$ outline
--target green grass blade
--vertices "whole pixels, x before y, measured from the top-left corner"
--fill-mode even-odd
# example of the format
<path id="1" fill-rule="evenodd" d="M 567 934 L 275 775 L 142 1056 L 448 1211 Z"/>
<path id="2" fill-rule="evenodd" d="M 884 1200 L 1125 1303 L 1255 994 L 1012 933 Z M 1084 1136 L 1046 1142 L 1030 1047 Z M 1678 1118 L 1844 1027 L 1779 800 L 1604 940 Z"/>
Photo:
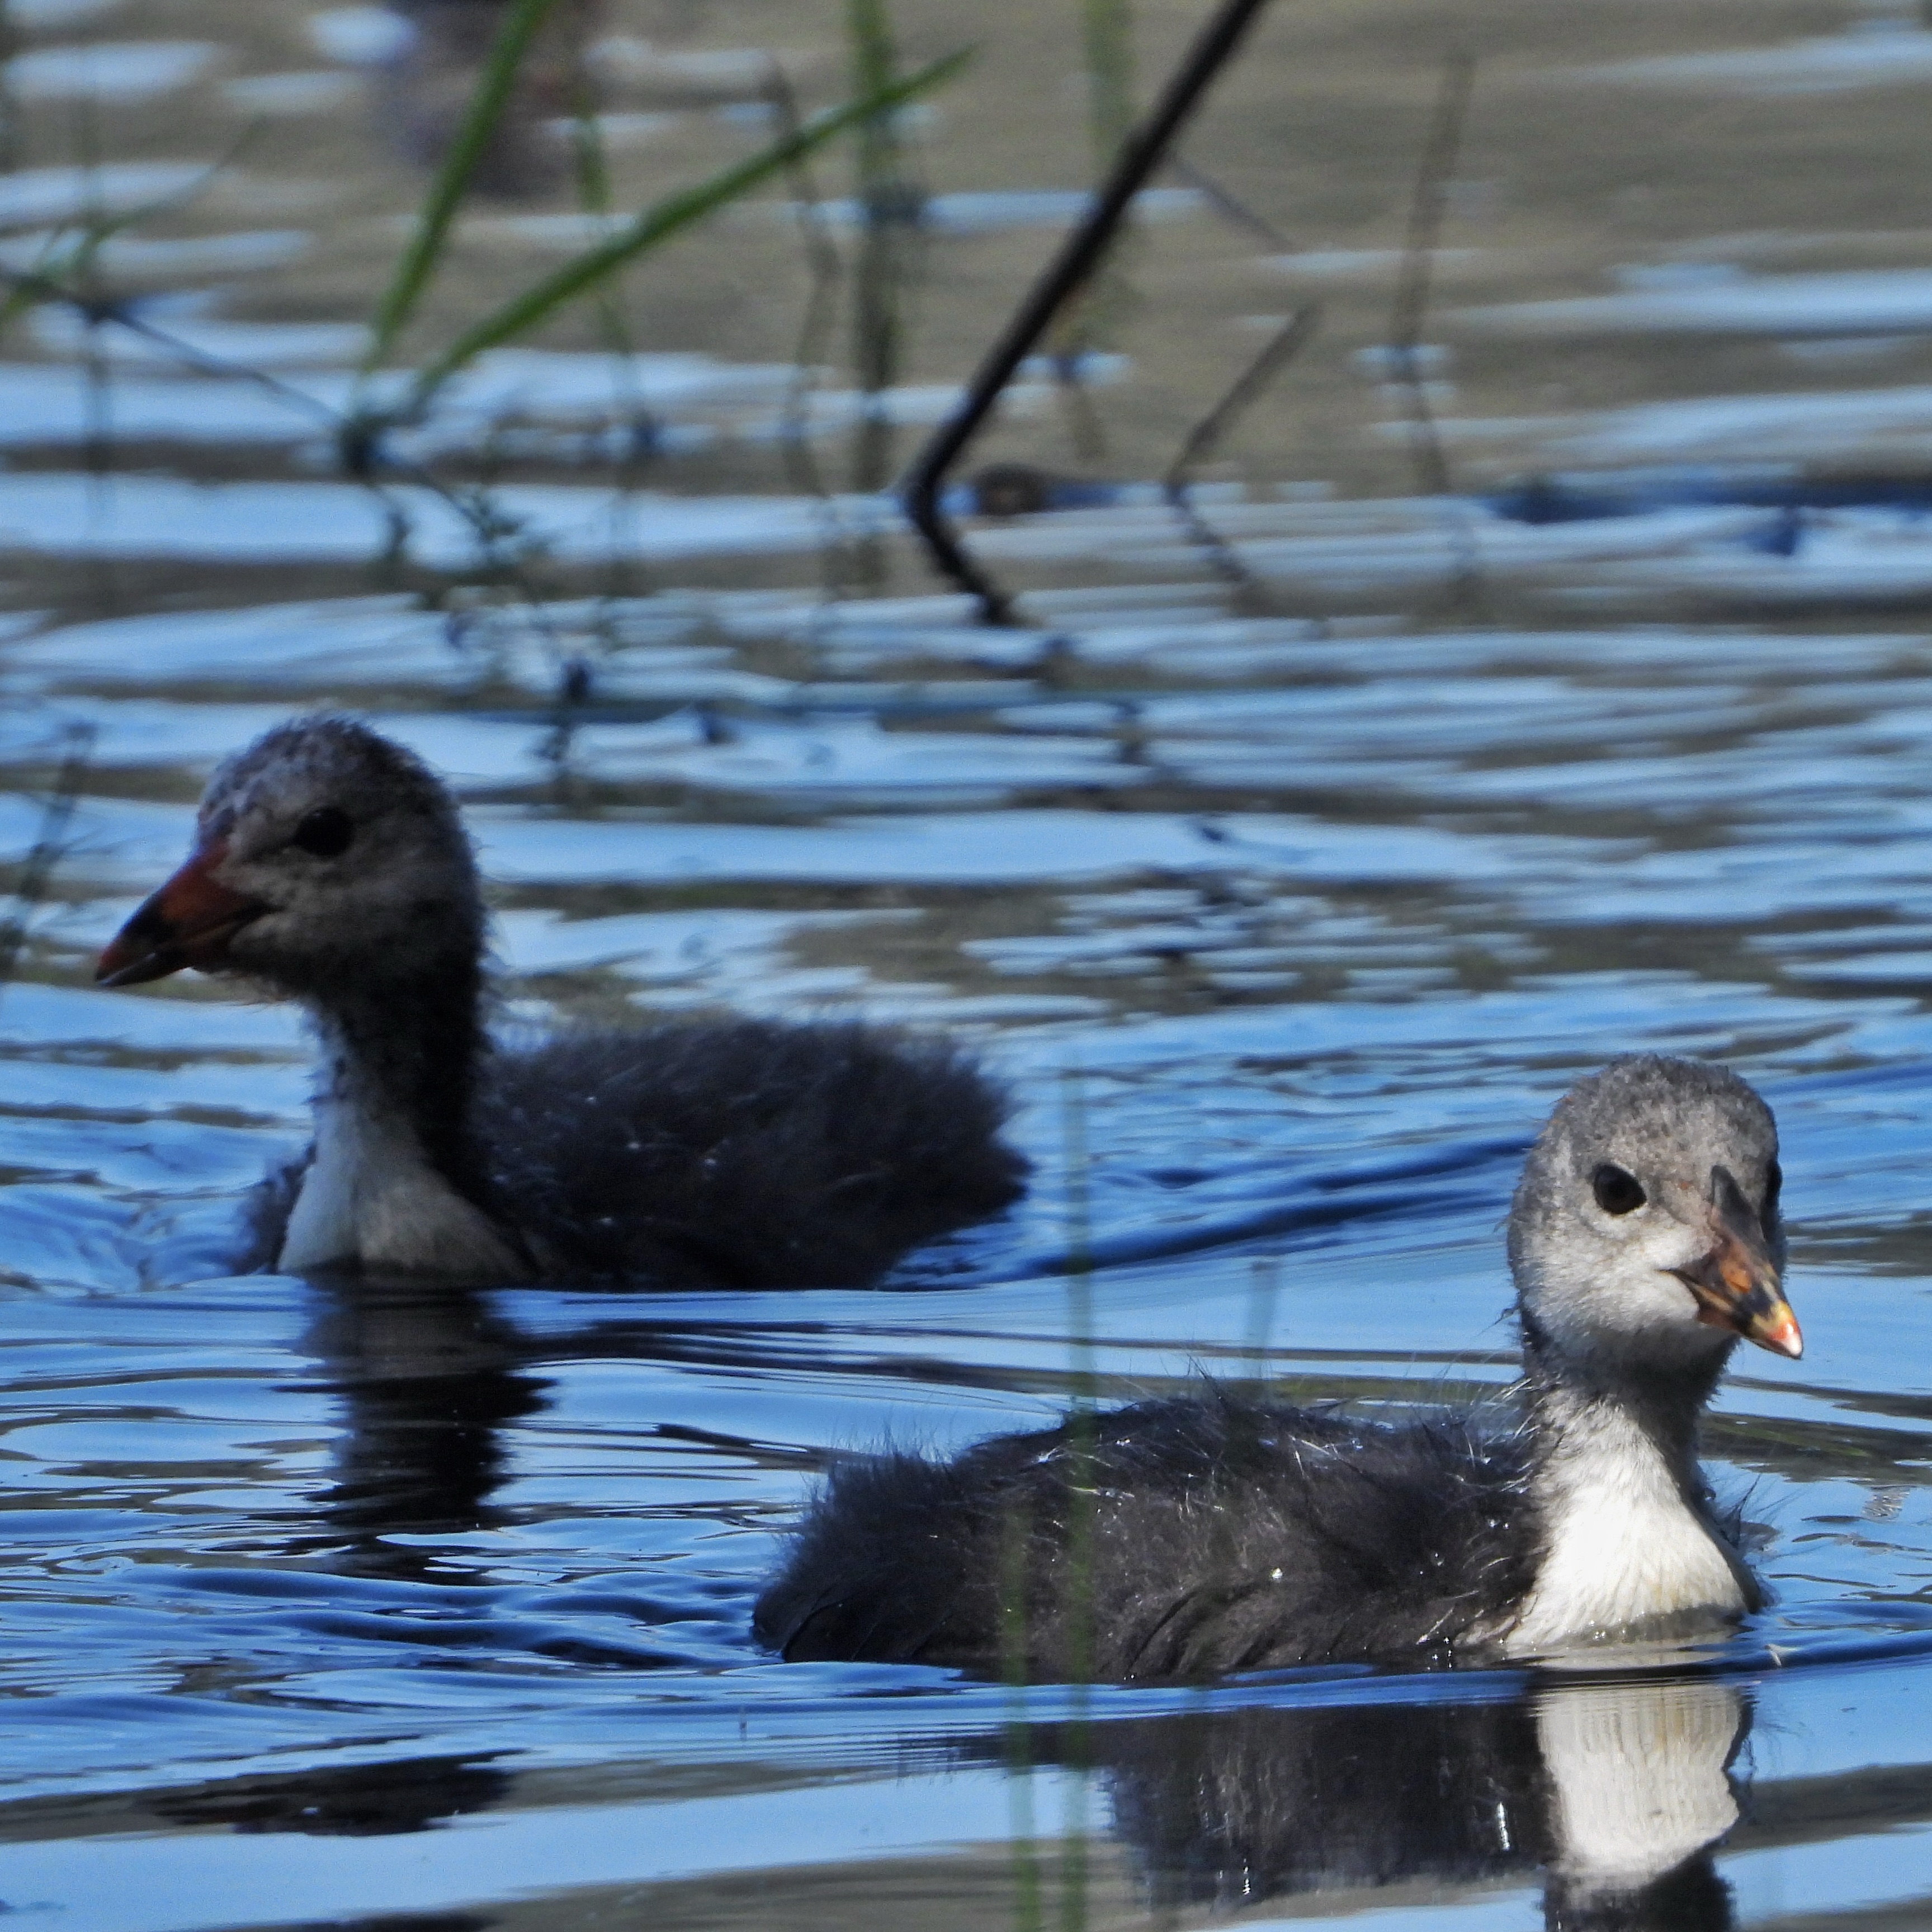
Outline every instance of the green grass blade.
<path id="1" fill-rule="evenodd" d="M 418 378 L 404 413 L 412 416 L 422 410 L 442 384 L 477 356 L 529 332 L 572 300 L 599 286 L 614 272 L 734 200 L 855 124 L 898 106 L 952 79 L 972 57 L 963 49 L 890 85 L 818 116 L 735 166 L 643 212 L 627 228 L 566 264 L 464 332 Z"/>
<path id="2" fill-rule="evenodd" d="M 473 174 L 497 125 L 530 41 L 551 10 L 555 0 L 515 0 L 489 51 L 462 123 L 422 206 L 417 227 L 377 308 L 362 372 L 366 376 L 378 366 L 408 322 L 444 250 L 450 229 Z"/>

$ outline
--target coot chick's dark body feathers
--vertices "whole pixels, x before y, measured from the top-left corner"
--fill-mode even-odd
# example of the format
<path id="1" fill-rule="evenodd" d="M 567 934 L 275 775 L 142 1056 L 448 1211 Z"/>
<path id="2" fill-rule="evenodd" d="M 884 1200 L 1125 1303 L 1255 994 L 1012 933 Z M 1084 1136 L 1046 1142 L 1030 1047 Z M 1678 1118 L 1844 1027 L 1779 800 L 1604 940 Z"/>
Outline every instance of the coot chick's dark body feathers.
<path id="1" fill-rule="evenodd" d="M 998 1211 L 1018 1196 L 1027 1164 L 999 1139 L 1004 1098 L 958 1048 L 860 1024 L 697 1018 L 618 1030 L 568 1032 L 524 1049 L 497 1046 L 486 1028 L 485 917 L 472 853 L 449 792 L 414 755 L 351 718 L 317 716 L 278 728 L 224 764 L 206 788 L 190 860 L 135 914 L 103 956 L 98 976 L 110 985 L 140 983 L 187 967 L 238 976 L 306 1006 L 321 1045 L 314 1144 L 305 1161 L 260 1190 L 251 1214 L 258 1265 L 442 1275 L 473 1282 L 550 1278 L 739 1286 L 860 1285 L 877 1278 L 912 1245 Z"/>
<path id="2" fill-rule="evenodd" d="M 1802 1347 L 1784 1292 L 1775 1126 L 1748 1085 L 1721 1068 L 1653 1055 L 1617 1061 L 1566 1095 L 1532 1148 L 1511 1210 L 1509 1245 L 1524 1339 L 1524 1376 L 1515 1414 L 1379 1425 L 1212 1390 L 985 1442 L 945 1464 L 902 1455 L 837 1467 L 755 1614 L 760 1640 L 790 1658 L 916 1661 L 1054 1678 L 1192 1679 L 1233 1671 L 1360 1658 L 1422 1664 L 1544 1654 L 1610 1638 L 1668 1638 L 1719 1627 L 1760 1604 L 1762 1594 L 1714 1511 L 1696 1454 L 1696 1420 L 1740 1336 L 1790 1357 Z"/>
<path id="3" fill-rule="evenodd" d="M 499 1052 L 484 1069 L 478 1100 L 478 1138 L 490 1152 L 488 1196 L 551 1273 L 736 1286 L 860 1283 L 874 1280 L 911 1247 L 1007 1205 L 1016 1193 L 1016 1158 L 998 1140 L 1004 1104 L 972 1060 L 946 1042 L 896 1035 L 867 1024 L 724 1018 L 567 1034 L 533 1052 Z"/>
<path id="4" fill-rule="evenodd" d="M 759 1605 L 758 1634 L 793 1660 L 868 1656 L 980 1668 L 1017 1645 L 1030 1674 L 1047 1678 L 1190 1678 L 1354 1657 L 1447 1660 L 1457 1642 L 1521 1594 L 1527 1582 L 1522 1438 L 1484 1439 L 1458 1417 L 1388 1428 L 1212 1388 L 1199 1397 L 1154 1401 L 976 1446 L 949 1465 L 906 1455 L 851 1463 L 834 1474 L 826 1503 L 808 1521 L 784 1574 Z M 1012 1586 L 1026 1577 L 1023 1606 Z"/>

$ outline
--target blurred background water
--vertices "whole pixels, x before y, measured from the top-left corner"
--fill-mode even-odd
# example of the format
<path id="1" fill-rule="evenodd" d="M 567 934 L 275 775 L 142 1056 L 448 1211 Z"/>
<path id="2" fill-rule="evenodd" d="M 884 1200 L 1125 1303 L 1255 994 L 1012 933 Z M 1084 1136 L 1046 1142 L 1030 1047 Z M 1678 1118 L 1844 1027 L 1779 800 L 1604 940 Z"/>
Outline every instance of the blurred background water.
<path id="1" fill-rule="evenodd" d="M 376 302 L 474 86 L 501 11 L 487 0 L 8 0 L 0 265 L 14 279 L 0 347 L 0 1901 L 78 1932 L 228 1927 L 1903 1927 L 1932 1919 L 1932 240 L 1923 212 L 1932 32 L 1916 12 L 1857 0 L 1286 0 L 1265 19 L 1155 185 L 1094 301 L 1025 372 L 974 461 L 967 540 L 1020 604 L 1007 628 L 934 585 L 882 493 L 1080 206 L 1123 112 L 1145 98 L 1204 15 L 1197 0 L 1129 10 L 560 0 L 431 284 L 370 376 Z M 749 1605 L 826 1455 L 885 1442 L 946 1449 L 1054 1414 L 1090 1363 L 1108 1396 L 1268 1375 L 1295 1396 L 1390 1409 L 1510 1376 L 1499 1221 L 1534 1129 L 1580 1071 L 1637 1047 L 1722 1056 L 1759 1083 L 1783 1124 L 1801 1364 L 1754 1357 L 1727 1384 L 1707 1438 L 1777 1594 L 1736 1640 L 1666 1667 L 1600 1677 L 1334 1670 L 1209 1688 L 1021 1690 L 911 1669 L 779 1666 L 752 1646 Z M 1012 1087 L 1036 1184 L 1012 1215 L 917 1257 L 882 1290 L 806 1294 L 484 1294 L 226 1275 L 236 1196 L 300 1143 L 306 1072 L 298 1027 L 206 980 L 106 994 L 94 952 L 183 850 L 213 763 L 274 719 L 318 704 L 374 716 L 452 776 L 497 909 L 506 1024 L 724 1006 L 864 1014 L 971 1038 Z M 848 95 L 882 21 L 908 68 L 966 42 L 976 64 L 895 119 L 882 153 L 833 146 L 450 382 L 358 473 L 340 425 L 627 214 Z M 1291 314 L 1321 304 L 1301 354 L 1206 454 L 1178 518 L 1160 487 L 1189 433 Z M 1474 56 L 1426 260 L 1411 208 L 1445 62 Z"/>

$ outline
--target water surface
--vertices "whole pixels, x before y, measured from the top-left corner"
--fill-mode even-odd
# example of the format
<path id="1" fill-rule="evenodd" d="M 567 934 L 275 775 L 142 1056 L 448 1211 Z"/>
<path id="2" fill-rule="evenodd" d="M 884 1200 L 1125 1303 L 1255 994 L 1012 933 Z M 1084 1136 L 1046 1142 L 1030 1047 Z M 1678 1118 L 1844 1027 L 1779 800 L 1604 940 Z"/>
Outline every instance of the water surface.
<path id="1" fill-rule="evenodd" d="M 1932 1910 L 1932 550 L 1910 483 L 1932 382 L 1928 254 L 1904 188 L 1834 202 L 1845 94 L 1858 92 L 1866 180 L 1908 166 L 1926 35 L 1890 20 L 1744 22 L 1730 10 L 1498 15 L 1441 264 L 1444 340 L 1428 362 L 1449 456 L 1467 494 L 1417 495 L 1382 346 L 1444 18 L 1390 4 L 1372 50 L 1340 16 L 1286 9 L 1190 152 L 1280 232 L 1260 238 L 1194 181 L 1150 205 L 1132 271 L 1142 306 L 1096 364 L 1105 456 L 1070 446 L 1052 383 L 1030 375 L 989 450 L 1042 463 L 1072 508 L 975 524 L 971 541 L 1022 592 L 1023 625 L 975 625 L 846 461 L 853 421 L 932 421 L 1076 202 L 1084 165 L 1070 27 L 989 32 L 986 73 L 922 123 L 921 165 L 943 197 L 925 238 L 921 332 L 905 380 L 868 404 L 833 346 L 800 399 L 796 209 L 742 210 L 637 281 L 634 353 L 580 319 L 484 360 L 400 444 L 387 503 L 339 473 L 330 413 L 344 406 L 369 303 L 420 186 L 394 89 L 429 83 L 410 65 L 430 29 L 380 8 L 12 8 L 21 144 L 0 181 L 7 263 L 38 260 L 88 210 L 194 197 L 118 232 L 103 270 L 177 346 L 36 309 L 5 345 L 0 860 L 24 880 L 56 775 L 85 730 L 86 764 L 50 887 L 4 915 L 25 926 L 17 972 L 0 994 L 0 1900 L 79 1932 L 314 1926 L 1154 1926 L 1360 1916 L 1378 1928 L 1918 1923 Z M 1708 1432 L 1713 1473 L 1742 1502 L 1774 1605 L 1729 1641 L 1643 1667 L 1566 1672 L 1320 1670 L 1186 1690 L 1025 1688 L 939 1671 L 783 1665 L 748 1634 L 750 1608 L 829 1455 L 880 1442 L 950 1448 L 1036 1424 L 1090 1372 L 1110 1398 L 1264 1375 L 1295 1398 L 1485 1399 L 1513 1364 L 1499 1226 L 1522 1150 L 1553 1098 L 1618 1052 L 1654 1048 L 1730 1061 L 1778 1108 L 1806 1352 L 1738 1361 Z M 201 980 L 90 986 L 91 958 L 128 910 L 178 860 L 194 798 L 224 753 L 293 710 L 347 704 L 450 776 L 466 802 L 497 912 L 505 1024 L 724 1006 L 942 1026 L 975 1042 L 1015 1100 L 1037 1184 L 1013 1214 L 920 1256 L 877 1292 L 801 1294 L 476 1293 L 232 1275 L 235 1202 L 266 1163 L 301 1144 L 304 1045 L 289 1014 Z M 622 192 L 641 198 L 761 139 L 764 15 L 614 5 L 592 52 Z M 1244 580 L 1233 585 L 1150 481 L 1288 299 L 1324 291 L 1318 349 L 1198 496 Z M 566 188 L 484 210 L 428 314 L 430 344 L 478 294 L 552 263 L 584 226 Z M 832 9 L 786 24 L 788 54 L 823 98 L 841 59 Z M 1528 473 L 1606 497 L 1588 514 L 1525 518 L 1496 493 Z M 1777 128 L 1708 120 L 1685 158 L 1686 99 L 1778 98 Z M 484 483 L 512 544 L 479 554 L 475 517 L 446 491 Z M 947 10 L 904 9 L 910 38 L 949 44 Z M 787 470 L 801 435 L 824 466 L 820 492 Z M 1186 22 L 1144 29 L 1150 70 Z"/>

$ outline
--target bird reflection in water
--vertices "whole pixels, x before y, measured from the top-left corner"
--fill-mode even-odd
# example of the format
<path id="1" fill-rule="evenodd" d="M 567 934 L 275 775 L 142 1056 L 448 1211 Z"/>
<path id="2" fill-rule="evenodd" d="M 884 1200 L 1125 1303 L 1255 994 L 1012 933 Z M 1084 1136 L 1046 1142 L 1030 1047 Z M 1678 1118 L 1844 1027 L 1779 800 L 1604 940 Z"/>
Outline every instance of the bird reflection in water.
<path id="1" fill-rule="evenodd" d="M 1372 1908 L 1372 1892 L 1400 1886 L 1406 1898 L 1519 1886 L 1542 1874 L 1546 1926 L 1562 1932 L 1724 1932 L 1733 1924 L 1730 1892 L 1714 1866 L 1713 1849 L 1739 1816 L 1730 1769 L 1749 1725 L 1749 1707 L 1738 1688 L 1715 1679 L 1648 1677 L 1572 1682 L 1545 1678 L 1523 1694 L 1496 1701 L 1372 1701 L 1328 1706 L 1210 1711 L 1029 1733 L 1036 1759 L 1092 1767 L 1111 1796 L 1114 1833 L 1130 1856 L 1148 1908 L 1162 1921 L 1319 1896 L 1322 1910 Z"/>
<path id="2" fill-rule="evenodd" d="M 375 1837 L 433 1829 L 461 1815 L 493 1808 L 503 1801 L 511 1786 L 511 1775 L 484 1760 L 440 1755 L 308 1770 L 293 1776 L 245 1776 L 162 1793 L 153 1802 L 155 1816 L 171 1823 L 254 1834 L 294 1832 L 310 1837 Z M 479 1928 L 491 1921 L 466 1914 L 466 1924 Z M 402 1932 L 400 1922 L 388 1916 L 382 1922 L 394 1932 Z"/>
<path id="3" fill-rule="evenodd" d="M 461 1581 L 460 1571 L 437 1568 L 437 1546 L 407 1539 L 466 1534 L 498 1526 L 502 1514 L 490 1499 L 504 1471 L 503 1428 L 542 1408 L 547 1384 L 526 1367 L 532 1345 L 492 1308 L 488 1293 L 428 1281 L 343 1275 L 317 1284 L 322 1302 L 304 1343 L 322 1369 L 316 1385 L 342 1400 L 344 1420 L 331 1484 L 316 1498 L 326 1542 L 356 1574 L 410 1581 L 434 1574 L 443 1582 Z"/>

